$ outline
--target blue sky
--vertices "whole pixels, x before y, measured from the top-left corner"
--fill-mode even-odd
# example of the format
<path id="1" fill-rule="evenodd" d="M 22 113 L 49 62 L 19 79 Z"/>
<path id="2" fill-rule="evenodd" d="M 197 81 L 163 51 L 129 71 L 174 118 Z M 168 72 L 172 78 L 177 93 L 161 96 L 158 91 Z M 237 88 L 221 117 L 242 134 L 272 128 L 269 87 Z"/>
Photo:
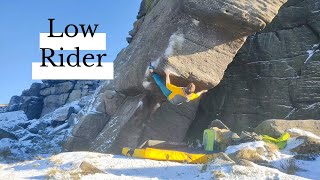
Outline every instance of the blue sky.
<path id="1" fill-rule="evenodd" d="M 63 32 L 65 26 L 69 24 L 96 24 L 100 24 L 96 32 L 103 32 L 107 34 L 107 48 L 106 52 L 108 56 L 104 61 L 113 61 L 122 48 L 127 46 L 126 39 L 138 12 L 141 0 L 92 0 L 88 1 L 82 0 L 60 0 L 50 1 L 32 0 L 28 1 L 22 0 L 2 0 L 0 3 L 0 42 L 0 104 L 5 104 L 9 102 L 11 96 L 16 95 L 21 95 L 22 90 L 28 89 L 33 82 L 32 79 L 31 66 L 32 62 L 41 61 L 41 55 L 39 45 L 39 32 L 49 32 L 49 23 L 48 18 L 55 18 L 54 32 Z"/>

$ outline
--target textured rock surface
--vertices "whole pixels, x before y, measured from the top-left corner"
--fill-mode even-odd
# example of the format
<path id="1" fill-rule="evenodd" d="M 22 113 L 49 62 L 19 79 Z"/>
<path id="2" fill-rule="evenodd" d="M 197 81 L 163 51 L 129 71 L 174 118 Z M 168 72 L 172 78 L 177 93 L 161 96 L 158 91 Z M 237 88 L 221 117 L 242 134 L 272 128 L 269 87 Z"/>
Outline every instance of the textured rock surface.
<path id="1" fill-rule="evenodd" d="M 273 119 L 275 120 L 269 120 L 265 121 L 260 124 L 255 128 L 255 132 L 259 134 L 266 134 L 273 137 L 279 137 L 287 130 L 293 128 L 301 129 L 312 133 L 318 136 L 320 136 L 320 121 L 318 120 L 277 120 Z"/>
<path id="2" fill-rule="evenodd" d="M 172 1 L 162 0 L 156 1 L 144 0 L 133 29 L 130 33 L 131 37 L 128 38 L 129 46 L 121 51 L 115 61 L 115 80 L 109 84 L 104 85 L 95 95 L 96 99 L 88 107 L 96 107 L 91 111 L 98 115 L 103 114 L 110 119 L 102 130 L 97 130 L 98 134 L 89 146 L 91 150 L 102 152 L 112 151 L 119 153 L 122 146 L 136 147 L 141 143 L 149 139 L 182 142 L 189 127 L 194 118 L 198 105 L 198 101 L 191 102 L 180 106 L 174 106 L 167 102 L 151 78 L 146 77 L 146 70 L 150 62 L 156 67 L 156 71 L 162 75 L 164 70 L 168 69 L 173 71 L 172 82 L 179 86 L 184 86 L 190 81 L 194 82 L 199 90 L 205 88 L 211 88 L 217 85 L 222 78 L 225 70 L 245 41 L 246 37 L 264 28 L 273 18 L 285 0 L 271 1 L 241 1 L 242 3 L 217 0 L 213 1 L 193 0 Z M 78 150 L 82 147 L 70 148 L 70 144 L 83 144 L 88 147 L 88 141 L 83 142 L 81 138 L 75 136 L 70 138 L 65 146 L 67 150 Z M 78 126 L 88 123 L 83 121 Z M 74 134 L 81 133 L 75 130 Z"/>
<path id="3" fill-rule="evenodd" d="M 236 133 L 234 133 L 227 129 L 220 129 L 216 127 L 210 128 L 213 129 L 215 133 L 215 145 L 216 149 L 220 150 L 221 151 L 225 151 L 225 150 L 228 146 L 232 144 L 232 142 L 240 138 Z"/>
<path id="4" fill-rule="evenodd" d="M 161 59 L 157 68 L 160 72 L 168 68 L 176 72 L 179 76 L 176 81 L 182 83 L 188 80 L 192 80 L 201 88 L 211 88 L 217 85 L 222 78 L 227 66 L 232 60 L 239 49 L 245 41 L 245 37 L 254 33 L 264 28 L 266 24 L 271 21 L 285 0 L 271 1 L 240 1 L 243 3 L 231 2 L 226 2 L 222 0 L 208 1 L 192 1 L 187 0 L 179 1 L 175 0 L 171 1 L 160 0 L 145 17 L 130 45 L 120 53 L 116 61 L 117 75 L 117 79 L 115 85 L 117 91 L 138 91 L 143 89 L 142 82 L 144 79 L 145 71 L 150 61 L 155 61 L 159 58 Z M 168 58 L 160 58 L 164 56 Z"/>
<path id="5" fill-rule="evenodd" d="M 302 136 L 297 138 L 298 139 L 304 140 L 302 141 L 304 142 L 290 151 L 300 154 L 306 154 L 311 155 L 309 154 L 314 154 L 318 155 L 320 152 L 320 139 L 313 138 L 305 136 Z"/>
<path id="6" fill-rule="evenodd" d="M 317 50 L 319 42 L 320 26 L 320 6 L 318 0 L 289 0 L 281 9 L 276 17 L 272 22 L 265 30 L 247 38 L 247 41 L 228 68 L 223 80 L 216 88 L 212 89 L 202 101 L 198 110 L 197 116 L 189 132 L 189 136 L 201 136 L 200 132 L 209 125 L 212 120 L 219 119 L 223 121 L 228 127 L 237 132 L 244 130 L 252 130 L 261 122 L 267 119 L 320 119 L 319 107 L 320 95 L 320 76 L 319 72 L 320 68 L 320 54 Z M 308 63 L 303 63 L 310 57 Z"/>
<path id="7" fill-rule="evenodd" d="M 43 81 L 43 83 L 35 83 L 31 85 L 30 89 L 24 90 L 20 96 L 13 96 L 10 101 L 6 111 L 10 112 L 14 111 L 23 110 L 26 114 L 29 119 L 37 119 L 47 114 L 68 103 L 78 100 L 83 97 L 92 94 L 95 89 L 99 86 L 99 81 Z"/>

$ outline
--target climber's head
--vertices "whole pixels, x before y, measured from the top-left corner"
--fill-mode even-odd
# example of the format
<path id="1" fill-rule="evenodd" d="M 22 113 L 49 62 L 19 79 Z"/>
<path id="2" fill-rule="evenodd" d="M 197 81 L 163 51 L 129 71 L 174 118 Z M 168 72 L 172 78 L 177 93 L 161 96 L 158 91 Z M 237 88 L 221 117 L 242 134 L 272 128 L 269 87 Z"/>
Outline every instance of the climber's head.
<path id="1" fill-rule="evenodd" d="M 194 93 L 195 92 L 195 88 L 196 88 L 194 83 L 190 83 L 187 87 L 186 85 L 185 91 L 187 95 L 188 93 L 188 95 Z"/>

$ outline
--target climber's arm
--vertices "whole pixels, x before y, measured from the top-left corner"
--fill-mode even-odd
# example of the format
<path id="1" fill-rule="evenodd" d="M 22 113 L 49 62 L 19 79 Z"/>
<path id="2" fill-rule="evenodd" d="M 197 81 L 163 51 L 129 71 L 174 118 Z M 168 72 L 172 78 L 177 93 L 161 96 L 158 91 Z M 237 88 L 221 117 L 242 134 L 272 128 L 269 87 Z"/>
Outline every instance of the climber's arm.
<path id="1" fill-rule="evenodd" d="M 187 96 L 188 100 L 191 101 L 196 99 L 200 97 L 202 94 L 207 92 L 207 90 L 202 90 L 204 91 L 201 91 L 197 93 L 193 93 Z"/>
<path id="2" fill-rule="evenodd" d="M 171 84 L 170 81 L 170 72 L 169 71 L 165 71 L 166 77 L 166 84 Z"/>
<path id="3" fill-rule="evenodd" d="M 200 96 L 204 93 L 208 92 L 208 90 L 203 90 L 201 91 L 197 93 L 195 93 L 199 96 Z"/>
<path id="4" fill-rule="evenodd" d="M 176 85 L 171 84 L 170 79 L 170 73 L 169 71 L 165 71 L 166 77 L 166 87 L 174 94 L 181 94 L 182 92 L 182 88 L 180 87 L 174 86 Z"/>

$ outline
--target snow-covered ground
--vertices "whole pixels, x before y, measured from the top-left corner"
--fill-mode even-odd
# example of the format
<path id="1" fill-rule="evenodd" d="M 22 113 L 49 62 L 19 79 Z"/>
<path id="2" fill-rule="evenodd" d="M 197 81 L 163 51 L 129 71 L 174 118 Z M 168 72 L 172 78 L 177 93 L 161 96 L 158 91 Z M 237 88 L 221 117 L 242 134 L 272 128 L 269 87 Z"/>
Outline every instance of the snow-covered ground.
<path id="1" fill-rule="evenodd" d="M 238 164 L 218 158 L 206 165 L 202 164 L 191 164 L 163 161 L 158 161 L 143 159 L 132 158 L 116 155 L 95 153 L 93 152 L 68 152 L 43 158 L 39 156 L 33 160 L 24 161 L 12 163 L 8 163 L 0 162 L 0 179 L 80 179 L 172 179 L 213 179 L 219 177 L 219 179 L 289 179 L 319 179 L 320 173 L 320 157 L 317 157 L 313 160 L 295 160 L 294 164 L 296 172 L 292 175 L 286 174 L 287 168 L 295 154 L 290 151 L 304 142 L 299 139 L 293 138 L 289 140 L 286 148 L 280 151 L 276 151 L 272 158 L 266 156 L 262 159 L 267 160 L 270 167 L 262 166 L 254 163 L 244 164 Z M 229 146 L 225 152 L 227 154 L 231 154 L 244 149 L 256 149 L 260 148 L 265 149 L 265 143 L 261 141 L 249 142 L 234 146 Z M 99 170 L 98 171 L 90 169 L 88 170 L 83 169 L 82 165 L 84 162 Z M 306 132 L 299 130 L 293 130 L 302 134 L 306 134 Z"/>
<path id="2" fill-rule="evenodd" d="M 188 180 L 197 179 L 212 179 L 217 173 L 224 179 L 304 179 L 300 177 L 285 174 L 275 169 L 265 167 L 257 165 L 250 167 L 241 166 L 222 161 L 210 163 L 205 169 L 203 165 L 198 165 L 184 164 L 172 162 L 158 161 L 130 158 L 114 155 L 84 152 L 71 152 L 67 153 L 64 153 L 48 158 L 12 164 L 0 164 L 0 179 L 45 179 L 49 178 L 64 179 L 71 179 L 78 175 L 82 179 L 164 179 L 175 179 L 173 180 L 184 179 Z M 93 173 L 87 172 L 83 174 L 83 169 L 79 167 L 84 161 L 92 165 L 103 172 Z"/>
<path id="3" fill-rule="evenodd" d="M 250 142 L 234 146 L 229 146 L 225 153 L 229 155 L 236 152 L 240 150 L 247 149 L 255 150 L 259 148 L 263 149 L 266 155 L 264 157 L 262 154 L 261 159 L 266 161 L 268 165 L 283 172 L 291 171 L 297 176 L 298 176 L 310 179 L 320 179 L 320 159 L 319 155 L 303 155 L 303 156 L 311 159 L 307 160 L 300 160 L 294 157 L 298 154 L 291 152 L 292 148 L 293 149 L 304 143 L 304 140 L 296 138 L 291 138 L 287 141 L 287 145 L 284 149 L 274 152 L 270 158 L 267 154 L 266 143 L 262 141 Z M 294 128 L 292 129 L 288 129 L 287 132 L 295 133 L 295 135 L 302 136 L 308 136 L 315 139 L 319 139 L 320 138 L 313 133 Z"/>

